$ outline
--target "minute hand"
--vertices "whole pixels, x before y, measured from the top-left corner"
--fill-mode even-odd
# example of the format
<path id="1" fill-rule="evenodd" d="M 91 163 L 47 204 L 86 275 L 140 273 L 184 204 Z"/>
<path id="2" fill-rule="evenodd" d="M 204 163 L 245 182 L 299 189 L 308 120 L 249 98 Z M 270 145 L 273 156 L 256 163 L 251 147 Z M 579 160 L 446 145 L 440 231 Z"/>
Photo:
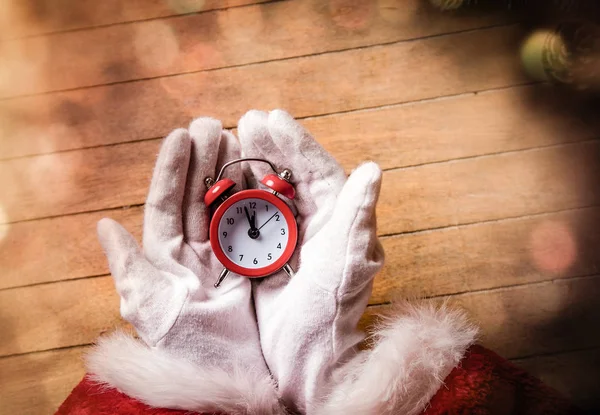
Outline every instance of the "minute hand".
<path id="1" fill-rule="evenodd" d="M 256 229 L 255 226 L 255 215 L 251 218 L 248 211 L 247 207 L 244 206 L 245 213 L 250 227 L 252 229 Z"/>
<path id="2" fill-rule="evenodd" d="M 257 229 L 259 230 L 263 228 L 261 227 L 264 227 L 271 219 L 277 215 L 278 215 L 279 212 L 274 213 L 265 223 L 264 223 Z"/>

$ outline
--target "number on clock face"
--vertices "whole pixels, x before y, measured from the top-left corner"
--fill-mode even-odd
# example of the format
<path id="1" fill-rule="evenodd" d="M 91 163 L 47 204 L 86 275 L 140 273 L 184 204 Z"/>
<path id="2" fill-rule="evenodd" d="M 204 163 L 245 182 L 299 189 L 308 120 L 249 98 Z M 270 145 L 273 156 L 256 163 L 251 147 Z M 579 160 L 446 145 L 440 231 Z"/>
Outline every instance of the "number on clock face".
<path id="1" fill-rule="evenodd" d="M 245 268 L 256 269 L 265 267 L 277 261 L 284 252 L 289 240 L 289 233 L 288 224 L 279 209 L 269 202 L 258 198 L 250 198 L 238 201 L 229 207 L 224 213 L 220 221 L 218 230 L 220 246 L 225 255 L 236 264 Z"/>

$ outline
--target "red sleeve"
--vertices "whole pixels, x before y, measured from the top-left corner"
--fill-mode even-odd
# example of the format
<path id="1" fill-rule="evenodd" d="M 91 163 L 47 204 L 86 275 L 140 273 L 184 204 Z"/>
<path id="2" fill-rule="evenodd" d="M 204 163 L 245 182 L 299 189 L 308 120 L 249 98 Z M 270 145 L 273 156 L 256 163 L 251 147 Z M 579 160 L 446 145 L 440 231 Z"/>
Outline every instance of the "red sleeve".
<path id="1" fill-rule="evenodd" d="M 547 415 L 562 415 L 579 414 L 583 413 L 556 391 L 486 348 L 475 345 L 469 348 L 459 366 L 455 368 L 445 380 L 445 386 L 439 390 L 430 402 L 430 406 L 425 410 L 424 415 L 490 415 L 494 414 Z"/>

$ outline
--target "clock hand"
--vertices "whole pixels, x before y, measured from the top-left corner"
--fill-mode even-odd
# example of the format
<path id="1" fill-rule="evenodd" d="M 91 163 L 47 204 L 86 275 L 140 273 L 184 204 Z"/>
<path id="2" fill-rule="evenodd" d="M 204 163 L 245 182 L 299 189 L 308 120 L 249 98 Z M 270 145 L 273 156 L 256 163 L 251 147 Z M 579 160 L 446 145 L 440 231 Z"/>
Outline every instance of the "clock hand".
<path id="1" fill-rule="evenodd" d="M 248 231 L 248 236 L 252 239 L 257 239 L 260 235 L 260 231 L 256 228 L 255 223 L 256 218 L 255 217 L 256 213 L 254 212 L 253 216 L 251 218 L 249 212 L 246 206 L 244 206 L 245 213 L 249 223 L 250 227 Z"/>
<path id="2" fill-rule="evenodd" d="M 248 210 L 246 206 L 244 206 L 245 213 L 251 230 L 257 229 L 256 228 L 254 224 L 254 218 L 255 217 L 251 218 Z"/>
<path id="3" fill-rule="evenodd" d="M 263 228 L 261 227 L 264 227 L 272 218 L 276 216 L 279 212 L 275 212 L 266 222 L 261 225 L 262 226 L 257 229 L 259 230 Z"/>

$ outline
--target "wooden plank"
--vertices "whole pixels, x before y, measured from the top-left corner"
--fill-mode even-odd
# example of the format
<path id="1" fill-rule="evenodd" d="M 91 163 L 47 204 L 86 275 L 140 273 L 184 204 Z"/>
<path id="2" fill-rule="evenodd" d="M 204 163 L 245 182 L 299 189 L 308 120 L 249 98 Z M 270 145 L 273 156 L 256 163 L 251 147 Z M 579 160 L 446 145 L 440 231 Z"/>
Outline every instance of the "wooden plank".
<path id="1" fill-rule="evenodd" d="M 383 168 L 404 166 L 547 145 L 593 138 L 599 129 L 587 117 L 560 110 L 562 97 L 552 89 L 539 90 L 534 87 L 524 87 L 388 108 L 307 119 L 304 123 L 328 150 L 337 157 L 348 171 L 364 159 L 376 160 Z M 94 275 L 107 272 L 95 238 L 95 223 L 104 213 L 100 212 L 87 215 L 40 220 L 4 226 L 0 252 L 0 267 L 3 271 L 0 288 Z M 40 163 L 46 156 L 15 164 L 12 169 L 24 195 L 37 194 L 38 175 L 51 179 L 48 188 L 53 189 L 72 186 L 70 181 L 60 182 L 66 167 L 73 159 L 51 156 L 52 163 Z M 128 171 L 119 173 L 120 179 L 106 177 L 108 189 L 96 190 L 106 172 L 114 172 L 131 165 L 131 160 L 121 158 L 119 151 L 110 150 L 100 158 L 93 150 L 75 160 L 88 160 L 90 177 L 78 174 L 82 190 L 96 194 L 100 192 L 115 192 L 114 183 L 131 178 Z M 133 170 L 148 176 L 154 162 L 155 146 L 144 152 L 138 149 L 136 144 L 127 154 L 138 154 L 143 166 Z M 132 211 L 126 219 L 117 212 L 105 213 L 124 222 L 128 228 L 138 233 L 142 218 Z M 29 181 L 24 181 L 22 172 L 30 170 L 29 164 L 53 166 L 49 170 L 31 175 Z M 141 188 L 134 192 L 143 198 L 144 184 L 139 180 Z M 477 108 L 481 113 L 476 117 L 472 117 L 471 108 Z M 538 97 L 532 104 L 528 99 L 532 94 Z M 98 166 L 92 163 L 101 159 L 107 159 Z"/>
<path id="2" fill-rule="evenodd" d="M 537 356 L 514 361 L 514 363 L 536 376 L 548 385 L 559 391 L 589 413 L 598 413 L 600 409 L 600 348 L 582 351 L 570 352 L 547 356 Z"/>
<path id="3" fill-rule="evenodd" d="M 272 3 L 135 23 L 60 34 L 54 36 L 30 38 L 8 44 L 0 44 L 0 55 L 4 63 L 0 75 L 11 82 L 0 83 L 0 97 L 6 97 L 83 87 L 225 67 L 365 46 L 488 26 L 508 21 L 504 15 L 492 14 L 487 17 L 448 16 L 428 8 L 423 8 L 420 0 L 409 0 L 397 9 L 394 21 L 389 21 L 376 0 L 364 1 L 364 14 L 358 16 L 359 20 L 351 21 L 345 13 L 319 0 L 303 0 Z M 32 70 L 23 72 L 23 67 L 36 63 Z M 345 27 L 357 24 L 361 27 Z"/>
<path id="4" fill-rule="evenodd" d="M 554 279 L 591 275 L 600 269 L 597 253 L 600 249 L 600 237 L 596 231 L 600 226 L 600 208 L 595 207 L 572 211 L 456 227 L 430 232 L 422 232 L 382 238 L 382 242 L 386 253 L 386 265 L 377 280 L 371 301 L 377 303 L 386 302 L 395 293 L 406 297 L 439 295 Z M 0 267 L 3 271 L 0 280 L 0 289 L 109 273 L 103 252 L 96 239 L 96 223 L 100 218 L 108 216 L 122 223 L 137 239 L 141 241 L 142 207 L 97 212 L 15 224 L 0 243 Z"/>
<path id="5" fill-rule="evenodd" d="M 111 207 L 118 207 L 141 203 L 144 201 L 152 170 L 160 144 L 160 140 L 149 141 L 123 145 L 103 147 L 63 153 L 42 155 L 33 159 L 20 159 L 8 161 L 0 164 L 0 175 L 3 191 L 0 195 L 0 202 L 7 218 L 11 221 L 86 211 Z"/>
<path id="6" fill-rule="evenodd" d="M 50 414 L 54 412 L 82 378 L 85 372 L 82 359 L 82 355 L 88 347 L 77 347 L 68 349 L 50 351 L 4 358 L 0 359 L 0 400 L 2 404 L 0 408 L 0 414 L 12 414 L 29 415 Z"/>
<path id="7" fill-rule="evenodd" d="M 370 302 L 374 304 L 388 302 L 395 297 L 411 297 L 435 296 L 573 277 L 591 275 L 600 270 L 600 236 L 597 231 L 600 227 L 600 207 L 580 210 L 450 228 L 439 230 L 383 238 L 382 242 L 386 253 L 386 263 L 382 272 L 378 275 Z"/>
<path id="8" fill-rule="evenodd" d="M 597 154 L 600 149 L 600 142 L 589 141 L 581 143 L 476 158 L 389 171 L 384 173 L 383 189 L 378 211 L 380 234 L 388 234 L 554 211 L 596 205 L 600 200 L 600 193 L 594 191 L 600 167 Z M 0 163 L 0 178 L 4 178 L 3 191 L 0 200 L 8 222 L 138 204 L 143 203 L 151 169 L 159 144 L 158 140 L 39 156 L 33 163 L 31 159 L 18 159 Z"/>
<path id="9" fill-rule="evenodd" d="M 385 173 L 378 210 L 378 223 L 381 234 L 389 234 L 462 224 L 595 205 L 600 202 L 600 193 L 596 191 L 598 178 L 600 174 L 600 142 L 593 141 L 583 143 L 497 155 L 390 171 Z"/>
<path id="10" fill-rule="evenodd" d="M 135 21 L 190 13 L 194 13 L 264 2 L 270 0 L 170 0 L 166 1 L 156 0 L 130 0 L 126 1 L 112 0 L 97 1 L 93 0 L 82 0 L 75 2 L 67 0 L 38 0 L 34 1 L 4 0 L 0 19 L 0 39 L 4 40 L 36 35 Z"/>
<path id="11" fill-rule="evenodd" d="M 451 296 L 452 303 L 466 309 L 483 329 L 482 341 L 509 358 L 555 352 L 567 349 L 600 346 L 600 332 L 589 329 L 600 322 L 600 310 L 597 306 L 597 299 L 600 294 L 600 276 L 573 279 L 544 282 L 513 287 Z M 118 302 L 111 277 L 99 277 L 49 284 L 0 291 L 0 328 L 5 335 L 0 343 L 0 356 L 90 343 L 102 332 L 116 326 L 121 327 L 125 324 L 119 319 Z M 374 313 L 385 311 L 390 306 L 374 306 L 369 308 L 363 326 L 372 322 Z M 387 298 L 391 298 L 394 293 L 388 293 Z"/>
<path id="12" fill-rule="evenodd" d="M 600 137 L 600 120 L 595 111 L 577 101 L 571 99 L 559 90 L 540 86 L 525 86 L 448 98 L 420 102 L 362 111 L 309 118 L 301 121 L 338 160 L 349 171 L 362 160 L 374 160 L 384 169 L 409 166 L 441 161 L 591 139 Z"/>
<path id="13" fill-rule="evenodd" d="M 5 226 L 6 230 L 4 239 L 0 240 L 0 268 L 2 272 L 0 279 L 0 289 L 40 283 L 93 276 L 109 273 L 105 257 L 96 237 L 96 224 L 102 218 L 108 216 L 118 221 L 137 237 L 141 241 L 142 207 L 135 208 L 96 212 L 80 215 L 60 217 Z"/>
<path id="14" fill-rule="evenodd" d="M 126 325 L 119 317 L 119 301 L 114 289 L 112 277 L 100 277 L 0 291 L 0 332 L 4 333 L 0 341 L 0 356 L 46 350 L 61 347 L 91 343 L 100 333 L 112 328 Z"/>
<path id="15" fill-rule="evenodd" d="M 481 328 L 480 343 L 509 359 L 574 349 L 600 347 L 600 332 L 595 329 L 600 323 L 600 310 L 598 306 L 598 297 L 600 293 L 600 276 L 545 282 L 456 295 L 447 297 L 448 305 L 466 310 L 471 319 Z M 359 325 L 362 328 L 369 328 L 377 319 L 377 315 L 393 313 L 393 306 L 387 305 L 369 306 Z M 424 301 L 439 303 L 439 298 Z"/>
<path id="16" fill-rule="evenodd" d="M 184 75 L 10 100 L 0 102 L 0 155 L 4 158 L 164 136 L 175 127 L 187 125 L 193 116 L 210 115 L 223 120 L 225 126 L 234 126 L 240 116 L 250 108 L 285 108 L 298 118 L 418 100 L 473 91 L 505 87 L 526 82 L 514 52 L 523 32 L 517 26 L 495 28 L 368 48 Z M 482 59 L 492 52 L 495 59 Z M 250 78 L 253 86 L 247 87 Z"/>

